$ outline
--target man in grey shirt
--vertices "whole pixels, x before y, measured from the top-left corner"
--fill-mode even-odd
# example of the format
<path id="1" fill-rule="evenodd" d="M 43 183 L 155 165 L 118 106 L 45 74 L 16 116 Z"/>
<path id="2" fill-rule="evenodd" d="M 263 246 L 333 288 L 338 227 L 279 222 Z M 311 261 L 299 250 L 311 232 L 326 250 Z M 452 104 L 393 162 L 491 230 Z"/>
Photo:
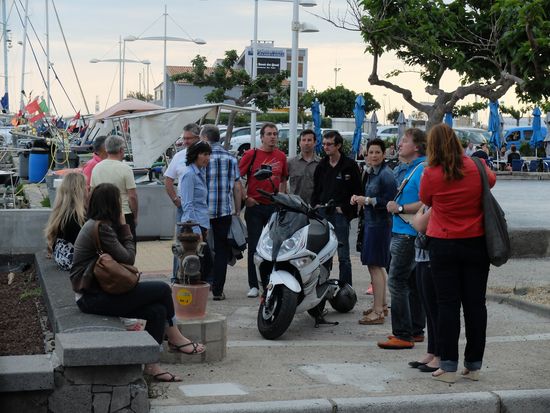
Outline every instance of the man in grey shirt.
<path id="1" fill-rule="evenodd" d="M 298 195 L 307 203 L 310 203 L 314 185 L 313 178 L 315 169 L 319 163 L 320 159 L 314 152 L 316 140 L 314 131 L 310 129 L 305 129 L 300 135 L 300 154 L 288 161 L 289 178 L 290 186 L 290 193 Z"/>

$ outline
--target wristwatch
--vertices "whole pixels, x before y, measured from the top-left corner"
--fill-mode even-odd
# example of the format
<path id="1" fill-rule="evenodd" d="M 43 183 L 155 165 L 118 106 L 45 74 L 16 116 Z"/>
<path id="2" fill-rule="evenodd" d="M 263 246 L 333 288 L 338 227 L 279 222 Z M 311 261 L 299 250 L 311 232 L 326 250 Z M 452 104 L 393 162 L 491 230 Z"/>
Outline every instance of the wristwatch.
<path id="1" fill-rule="evenodd" d="M 398 213 L 400 214 L 404 212 L 404 207 L 401 205 L 399 205 L 398 208 Z"/>

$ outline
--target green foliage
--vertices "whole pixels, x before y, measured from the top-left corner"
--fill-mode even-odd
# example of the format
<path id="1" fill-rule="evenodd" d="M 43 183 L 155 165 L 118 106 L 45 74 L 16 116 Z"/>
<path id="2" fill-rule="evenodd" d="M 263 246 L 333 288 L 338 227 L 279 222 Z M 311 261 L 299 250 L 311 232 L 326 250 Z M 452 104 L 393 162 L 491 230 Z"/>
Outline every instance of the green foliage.
<path id="1" fill-rule="evenodd" d="M 529 142 L 522 142 L 519 149 L 520 154 L 524 157 L 527 156 L 534 156 L 535 154 L 535 149 L 530 146 Z"/>
<path id="2" fill-rule="evenodd" d="M 348 89 L 341 85 L 334 88 L 329 88 L 322 92 L 317 93 L 313 92 L 311 103 L 316 96 L 325 107 L 325 116 L 338 117 L 350 118 L 354 116 L 353 111 L 355 104 L 355 100 L 358 94 L 355 91 Z M 365 92 L 363 95 L 365 99 L 365 112 L 368 113 L 380 109 L 380 105 L 369 92 Z"/>
<path id="3" fill-rule="evenodd" d="M 452 111 L 453 117 L 460 117 L 464 116 L 468 117 L 475 113 L 488 107 L 488 102 L 473 102 L 475 103 L 465 105 L 455 106 Z"/>
<path id="4" fill-rule="evenodd" d="M 526 113 L 530 110 L 526 107 L 521 108 L 517 108 L 510 106 L 500 105 L 499 108 L 500 111 L 505 114 L 509 114 L 510 116 L 516 120 L 516 126 L 519 126 L 520 119 L 524 116 L 522 115 Z"/>
<path id="5" fill-rule="evenodd" d="M 41 206 L 45 208 L 50 208 L 51 206 L 50 200 L 49 197 L 45 197 L 42 201 L 40 201 Z"/>
<path id="6" fill-rule="evenodd" d="M 388 88 L 402 95 L 407 102 L 428 115 L 430 125 L 440 122 L 446 112 L 451 111 L 458 101 L 469 95 L 476 94 L 490 100 L 501 98 L 514 84 L 521 99 L 527 102 L 541 101 L 550 97 L 550 0 L 496 0 L 492 1 L 464 0 L 445 1 L 433 0 L 352 0 L 360 12 L 359 26 L 368 52 L 374 55 L 373 71 L 369 77 L 369 83 Z M 379 78 L 377 71 L 379 57 L 385 52 L 392 52 L 411 69 L 420 72 L 421 79 L 427 84 L 426 91 L 436 102 L 432 105 L 424 104 L 413 98 L 411 90 Z M 458 72 L 462 84 L 454 91 L 443 90 L 440 86 L 441 79 L 449 71 Z M 400 74 L 394 71 L 391 75 Z"/>
<path id="7" fill-rule="evenodd" d="M 139 92 L 130 91 L 127 95 L 127 98 L 132 98 L 137 99 L 142 101 L 146 101 L 148 102 L 153 100 L 154 99 L 153 95 L 149 94 L 145 94 L 141 92 L 137 91 Z"/>
<path id="8" fill-rule="evenodd" d="M 387 114 L 387 120 L 389 123 L 394 125 L 397 124 L 398 118 L 400 114 L 400 111 L 396 109 L 393 110 Z"/>
<path id="9" fill-rule="evenodd" d="M 20 295 L 19 300 L 22 301 L 31 298 L 41 297 L 42 291 L 40 287 L 36 287 L 36 288 L 26 290 Z"/>

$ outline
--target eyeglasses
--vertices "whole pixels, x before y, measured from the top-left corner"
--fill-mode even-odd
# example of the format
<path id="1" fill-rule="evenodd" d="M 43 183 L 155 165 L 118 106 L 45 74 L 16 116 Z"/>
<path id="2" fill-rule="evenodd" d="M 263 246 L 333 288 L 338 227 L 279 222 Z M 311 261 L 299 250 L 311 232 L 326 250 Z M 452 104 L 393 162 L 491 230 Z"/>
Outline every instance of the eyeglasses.
<path id="1" fill-rule="evenodd" d="M 323 142 L 322 145 L 325 146 L 333 146 L 336 144 L 333 142 Z"/>

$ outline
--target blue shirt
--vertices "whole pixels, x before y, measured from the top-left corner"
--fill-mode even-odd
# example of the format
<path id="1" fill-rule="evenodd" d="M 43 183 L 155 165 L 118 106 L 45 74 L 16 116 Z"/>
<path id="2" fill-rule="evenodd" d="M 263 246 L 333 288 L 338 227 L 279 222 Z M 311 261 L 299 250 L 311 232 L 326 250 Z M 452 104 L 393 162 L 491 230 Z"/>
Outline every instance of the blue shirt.
<path id="1" fill-rule="evenodd" d="M 208 189 L 208 199 L 209 215 L 211 219 L 226 216 L 232 214 L 232 208 L 233 190 L 235 182 L 240 179 L 238 164 L 236 158 L 227 151 L 218 143 L 212 143 L 212 152 L 209 163 L 206 169 L 206 178 Z"/>
<path id="2" fill-rule="evenodd" d="M 368 175 L 368 179 L 365 188 L 365 196 L 370 198 L 373 203 L 365 206 L 365 225 L 370 227 L 387 225 L 391 225 L 391 215 L 386 208 L 387 202 L 392 201 L 397 192 L 397 187 L 394 175 L 392 170 L 384 164 L 374 169 Z"/>
<path id="3" fill-rule="evenodd" d="M 207 200 L 208 192 L 206 182 L 206 173 L 205 168 L 200 169 L 193 163 L 184 170 L 179 182 L 180 194 L 181 193 L 183 214 L 181 218 L 182 222 L 191 221 L 198 223 L 203 228 L 207 229 L 210 227 Z M 193 232 L 201 234 L 201 229 L 195 226 Z"/>
<path id="4" fill-rule="evenodd" d="M 410 178 L 403 190 L 396 200 L 399 205 L 414 203 L 420 201 L 419 196 L 420 180 L 424 169 L 424 165 L 420 165 L 414 172 L 414 176 L 410 176 L 417 165 L 423 163 L 425 160 L 425 156 L 417 158 L 407 165 L 403 163 L 394 169 L 394 174 L 399 188 L 405 178 L 410 177 Z M 396 214 L 393 218 L 393 223 L 392 232 L 399 234 L 405 234 L 415 236 L 417 235 L 417 231 Z"/>

